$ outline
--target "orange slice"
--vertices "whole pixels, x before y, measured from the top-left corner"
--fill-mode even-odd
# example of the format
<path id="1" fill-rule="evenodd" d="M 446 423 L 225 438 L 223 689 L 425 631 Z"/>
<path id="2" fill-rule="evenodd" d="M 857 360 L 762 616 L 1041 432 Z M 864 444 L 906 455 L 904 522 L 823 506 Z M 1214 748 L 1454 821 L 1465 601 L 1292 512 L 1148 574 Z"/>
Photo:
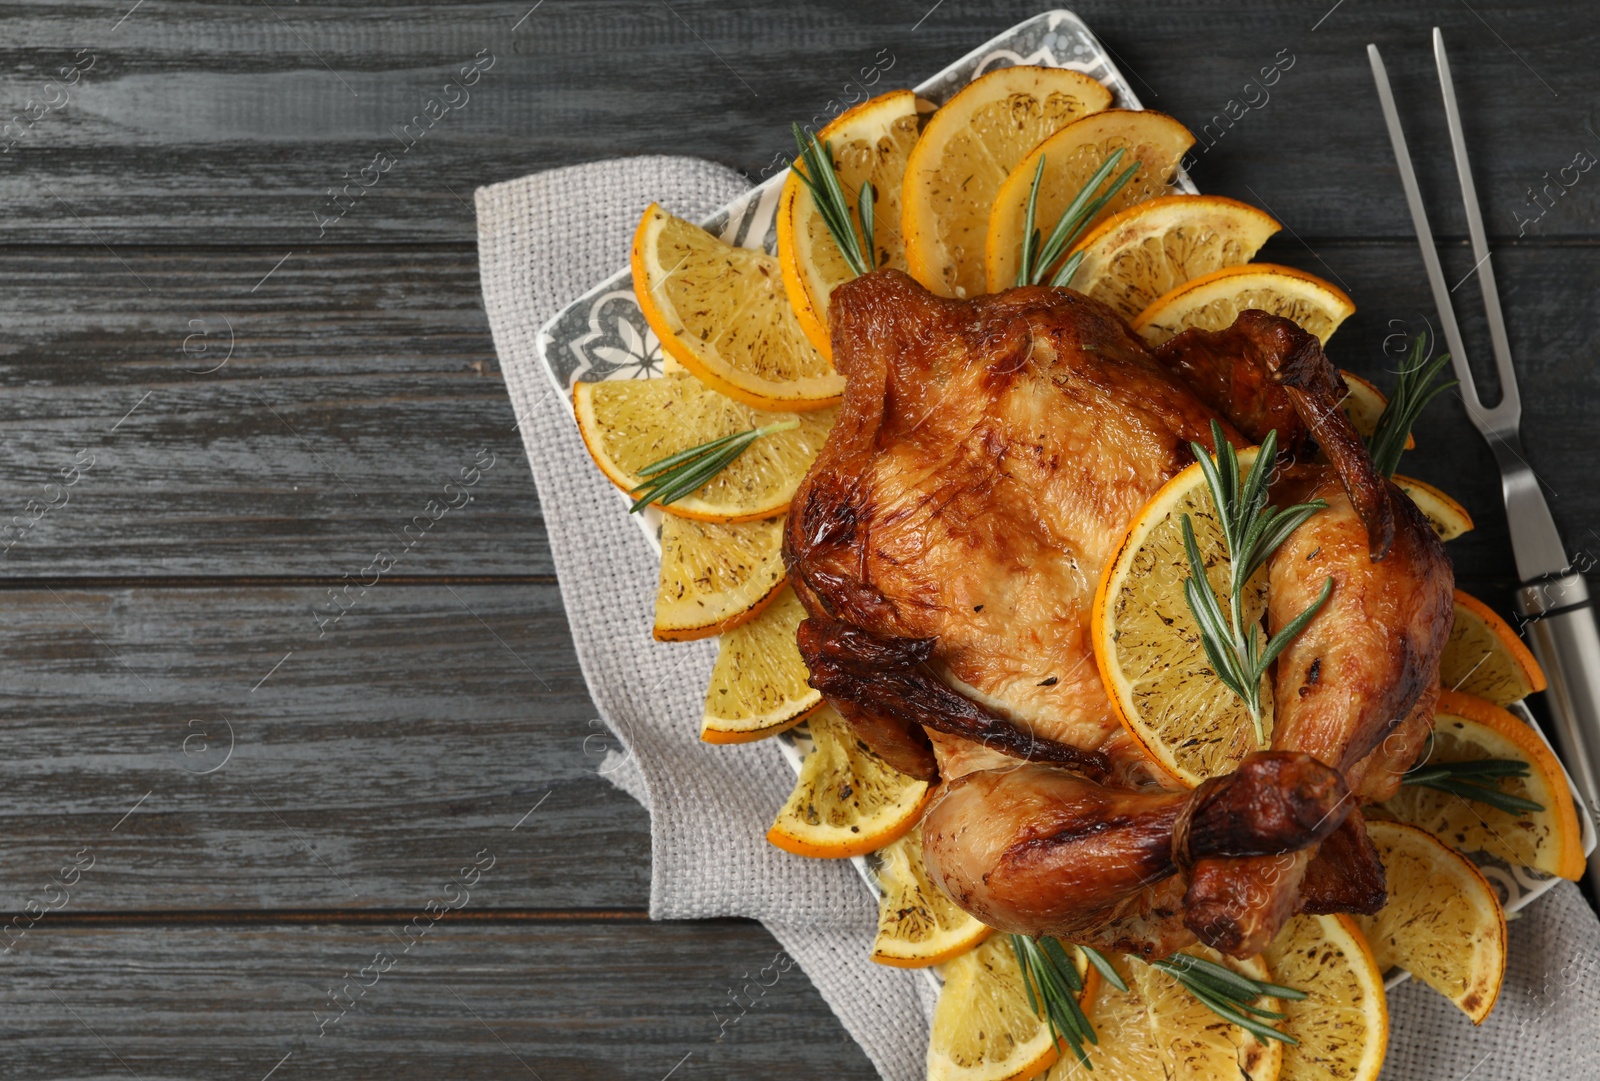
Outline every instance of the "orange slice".
<path id="1" fill-rule="evenodd" d="M 1424 830 L 1397 822 L 1371 821 L 1367 827 L 1385 869 L 1389 900 L 1375 916 L 1356 917 L 1380 969 L 1403 968 L 1455 1003 L 1475 1024 L 1481 1024 L 1493 1009 L 1503 983 L 1506 961 L 1506 920 L 1496 894 L 1479 870 L 1468 860 Z"/>
<path id="2" fill-rule="evenodd" d="M 873 184 L 874 267 L 906 269 L 904 243 L 900 236 L 902 187 L 907 161 L 918 135 L 917 101 L 912 90 L 899 90 L 871 99 L 845 112 L 817 133 L 818 144 L 831 145 L 834 165 L 850 216 L 860 233 L 857 203 L 863 183 Z M 777 215 L 778 252 L 786 295 L 804 333 L 819 353 L 832 357 L 827 314 L 832 289 L 855 276 L 824 221 L 807 185 L 793 172 L 784 185 Z"/>
<path id="3" fill-rule="evenodd" d="M 993 930 L 954 904 L 929 878 L 924 862 L 920 826 L 873 855 L 874 873 L 882 890 L 879 902 L 879 924 L 871 956 L 874 962 L 895 967 L 914 968 L 943 963 L 978 946 Z"/>
<path id="4" fill-rule="evenodd" d="M 639 470 L 675 453 L 727 436 L 793 417 L 800 427 L 763 436 L 695 493 L 661 508 L 668 514 L 714 522 L 744 522 L 784 514 L 796 488 L 820 450 L 837 414 L 836 409 L 786 415 L 761 412 L 719 393 L 688 372 L 679 371 L 644 380 L 612 380 L 574 385 L 574 407 L 580 432 L 590 454 L 606 477 L 627 493 L 644 483 Z"/>
<path id="5" fill-rule="evenodd" d="M 1247 204 L 1220 196 L 1176 194 L 1153 198 L 1116 213 L 1091 230 L 1073 249 L 1084 256 L 1069 286 L 1112 307 L 1126 319 L 1134 319 L 1158 297 L 1196 277 L 1226 267 L 1247 263 L 1280 226 L 1271 216 Z"/>
<path id="6" fill-rule="evenodd" d="M 1370 439 L 1375 433 L 1379 419 L 1387 405 L 1387 398 L 1373 383 L 1354 373 L 1341 369 L 1340 374 L 1347 388 L 1347 393 L 1339 405 L 1359 435 Z M 1416 445 L 1414 437 L 1408 433 L 1405 449 L 1414 449 Z"/>
<path id="7" fill-rule="evenodd" d="M 654 638 L 664 641 L 692 640 L 724 633 L 754 618 L 775 599 L 787 576 L 781 554 L 783 517 L 740 524 L 707 523 L 664 514 L 661 531 L 662 564 L 655 606 Z"/>
<path id="8" fill-rule="evenodd" d="M 881 849 L 909 832 L 921 817 L 933 793 L 932 785 L 897 772 L 855 737 L 845 719 L 826 704 L 807 720 L 814 749 L 806 758 L 796 785 L 766 837 L 773 845 L 797 855 L 821 858 L 846 858 Z"/>
<path id="9" fill-rule="evenodd" d="M 1441 540 L 1449 541 L 1474 528 L 1473 519 L 1461 504 L 1439 489 L 1423 481 L 1397 474 L 1393 480 L 1413 501 L 1422 512 Z"/>
<path id="10" fill-rule="evenodd" d="M 1456 590 L 1454 623 L 1441 658 L 1440 682 L 1443 687 L 1473 695 L 1503 707 L 1546 688 L 1546 677 L 1534 656 L 1510 625 L 1481 601 L 1460 590 Z"/>
<path id="11" fill-rule="evenodd" d="M 809 686 L 809 673 L 796 644 L 796 629 L 806 614 L 794 592 L 786 586 L 774 592 L 775 598 L 758 615 L 723 634 L 707 690 L 700 738 L 707 743 L 726 744 L 750 742 L 769 737 L 796 725 L 821 704 L 821 694 Z"/>
<path id="12" fill-rule="evenodd" d="M 1486 804 L 1419 785 L 1402 785 L 1398 793 L 1380 806 L 1389 816 L 1424 829 L 1460 851 L 1481 851 L 1506 861 L 1575 881 L 1582 877 L 1585 867 L 1579 822 L 1566 777 L 1552 751 L 1528 724 L 1490 702 L 1446 689 L 1439 700 L 1427 763 L 1443 763 L 1494 758 L 1520 760 L 1529 766 L 1528 778 L 1502 778 L 1497 783 L 1504 792 L 1542 805 L 1542 811 L 1512 813 Z"/>
<path id="13" fill-rule="evenodd" d="M 1278 984 L 1307 992 L 1306 1000 L 1283 1000 L 1279 1010 L 1288 1016 L 1276 1026 L 1299 1042 L 1285 1046 L 1280 1081 L 1376 1081 L 1381 1071 L 1389 1038 L 1388 1013 L 1382 973 L 1359 927 L 1345 915 L 1294 916 L 1263 955 Z"/>
<path id="14" fill-rule="evenodd" d="M 1028 1000 L 1025 982 L 1008 935 L 997 935 L 950 962 L 944 970 L 944 983 L 934 1012 L 927 1055 L 927 1081 L 1026 1081 L 1043 1073 L 1056 1061 L 1059 1053 L 1047 1024 L 1034 1012 Z M 1085 983 L 1079 1002 L 1089 1002 L 1099 985 L 1098 971 L 1090 968 L 1080 954 L 1069 946 Z"/>
<path id="15" fill-rule="evenodd" d="M 1255 263 L 1218 270 L 1188 282 L 1155 300 L 1131 325 L 1151 346 L 1159 345 L 1186 329 L 1222 330 L 1231 325 L 1243 309 L 1260 309 L 1289 319 L 1324 342 L 1356 308 L 1347 295 L 1333 285 L 1302 271 L 1277 265 Z"/>
<path id="16" fill-rule="evenodd" d="M 1042 140 L 1076 120 L 1109 106 L 1112 94 L 1091 77 L 1063 68 L 1017 66 L 997 69 L 980 77 L 945 103 L 929 120 L 907 163 L 902 200 L 902 231 L 910 275 L 936 294 L 953 297 L 975 296 L 985 291 L 984 248 L 991 206 L 1008 173 Z"/>
<path id="17" fill-rule="evenodd" d="M 697 226 L 668 214 L 654 203 L 645 212 L 634 235 L 631 262 L 634 292 L 647 322 L 667 353 L 714 389 L 757 409 L 807 411 L 836 403 L 842 395 L 844 380 L 806 337 L 788 301 L 777 259 L 759 250 L 731 246 Z"/>
<path id="18" fill-rule="evenodd" d="M 1217 1016 L 1167 973 L 1126 955 L 1108 957 L 1129 989 L 1124 993 L 1103 979 L 1084 1007 L 1100 1041 L 1088 1050 L 1094 1070 L 1088 1070 L 1068 1055 L 1048 1074 L 1048 1081 L 1091 1081 L 1099 1076 L 1124 1081 L 1275 1081 L 1280 1075 L 1284 1044 L 1261 1039 Z M 1184 950 L 1264 983 L 1274 980 L 1260 957 L 1240 962 L 1199 944 Z M 1258 1009 L 1280 1010 L 1279 1000 L 1266 996 L 1254 1004 Z"/>
<path id="19" fill-rule="evenodd" d="M 1091 612 L 1090 637 L 1106 691 L 1124 727 L 1164 771 L 1185 785 L 1194 786 L 1209 777 L 1229 773 L 1255 745 L 1255 728 L 1245 704 L 1214 675 L 1183 587 L 1190 571 L 1180 525 L 1187 512 L 1214 589 L 1225 597 L 1229 572 L 1226 542 L 1198 462 L 1176 475 L 1139 511 L 1102 574 Z M 1262 568 L 1246 587 L 1247 621 L 1256 623 L 1266 608 L 1266 568 Z M 1270 739 L 1273 703 L 1270 681 L 1264 676 L 1261 696 L 1265 729 Z M 1258 452 L 1253 448 L 1237 452 L 1242 473 L 1248 471 Z"/>
<path id="20" fill-rule="evenodd" d="M 1119 149 L 1126 151 L 1116 173 L 1136 164 L 1141 167 L 1100 212 L 1099 221 L 1131 206 L 1170 192 L 1181 157 L 1195 141 L 1188 129 L 1165 113 L 1109 108 L 1079 120 L 1049 137 L 1018 163 L 997 191 L 987 228 L 985 265 L 987 290 L 993 293 L 1016 285 L 1030 193 L 1040 160 L 1045 162 L 1036 204 L 1035 229 L 1047 237 L 1065 210 L 1096 171 Z"/>

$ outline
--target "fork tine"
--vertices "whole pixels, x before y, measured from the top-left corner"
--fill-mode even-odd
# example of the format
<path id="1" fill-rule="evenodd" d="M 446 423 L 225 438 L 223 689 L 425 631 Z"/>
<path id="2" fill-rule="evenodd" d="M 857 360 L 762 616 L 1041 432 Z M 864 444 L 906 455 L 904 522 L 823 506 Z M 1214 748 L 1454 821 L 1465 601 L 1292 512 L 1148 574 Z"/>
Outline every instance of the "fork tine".
<path id="1" fill-rule="evenodd" d="M 1398 114 L 1385 65 L 1375 44 L 1369 44 L 1367 48 L 1383 114 L 1428 278 L 1459 383 L 1459 391 L 1474 421 L 1484 411 L 1478 397 L 1432 233 L 1422 201 L 1420 190 Z"/>
<path id="2" fill-rule="evenodd" d="M 1520 397 L 1480 206 L 1465 145 L 1463 129 L 1450 67 L 1440 29 L 1433 28 L 1434 51 L 1452 146 L 1475 263 L 1490 333 L 1492 349 L 1501 389 L 1501 399 L 1492 411 L 1497 421 L 1515 422 L 1520 416 Z M 1470 377 L 1462 374 L 1463 363 L 1456 364 L 1458 378 L 1465 384 Z"/>

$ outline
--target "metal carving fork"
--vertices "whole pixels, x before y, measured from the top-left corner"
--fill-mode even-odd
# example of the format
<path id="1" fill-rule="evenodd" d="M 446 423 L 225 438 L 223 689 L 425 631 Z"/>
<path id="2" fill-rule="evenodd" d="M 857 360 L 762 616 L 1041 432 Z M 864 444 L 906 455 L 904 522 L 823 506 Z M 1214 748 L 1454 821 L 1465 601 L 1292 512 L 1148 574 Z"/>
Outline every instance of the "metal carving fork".
<path id="1" fill-rule="evenodd" d="M 1521 404 L 1481 212 L 1468 160 L 1455 91 L 1441 33 L 1433 29 L 1433 45 L 1451 141 L 1501 392 L 1500 401 L 1491 408 L 1484 406 L 1477 393 L 1383 62 L 1375 44 L 1367 47 L 1382 109 L 1463 402 L 1472 422 L 1488 442 L 1499 464 L 1512 544 L 1521 585 L 1516 594 L 1517 607 L 1526 621 L 1531 647 L 1547 673 L 1557 743 L 1592 819 L 1600 812 L 1600 635 L 1585 580 L 1568 559 L 1537 479 L 1527 461 L 1519 437 Z M 1590 882 L 1600 893 L 1600 851 L 1589 855 Z"/>

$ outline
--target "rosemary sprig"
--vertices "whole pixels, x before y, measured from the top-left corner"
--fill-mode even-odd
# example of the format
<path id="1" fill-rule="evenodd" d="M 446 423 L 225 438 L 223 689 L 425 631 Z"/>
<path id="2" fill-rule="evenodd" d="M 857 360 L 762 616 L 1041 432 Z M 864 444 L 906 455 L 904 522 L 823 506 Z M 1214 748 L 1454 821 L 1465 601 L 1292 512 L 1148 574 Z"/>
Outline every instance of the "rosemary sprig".
<path id="1" fill-rule="evenodd" d="M 1401 364 L 1395 388 L 1376 425 L 1374 434 L 1368 442 L 1370 455 L 1378 471 L 1386 477 L 1392 477 L 1397 469 L 1412 427 L 1422 411 L 1435 396 L 1457 385 L 1456 380 L 1435 384 L 1435 380 L 1449 361 L 1449 354 L 1445 353 L 1431 360 L 1426 359 L 1426 334 L 1419 334 L 1414 340 L 1410 354 Z"/>
<path id="2" fill-rule="evenodd" d="M 1302 1001 L 1308 996 L 1299 990 L 1252 979 L 1223 966 L 1190 954 L 1176 953 L 1167 958 L 1149 962 L 1152 966 L 1172 976 L 1196 999 L 1223 1018 L 1261 1038 L 1292 1044 L 1299 1043 L 1296 1039 L 1259 1020 L 1280 1021 L 1287 1015 L 1253 1005 L 1263 996 Z"/>
<path id="3" fill-rule="evenodd" d="M 799 418 L 791 418 L 757 428 L 724 436 L 675 453 L 641 468 L 638 473 L 646 481 L 629 492 L 637 497 L 629 511 L 636 513 L 653 502 L 663 506 L 696 492 L 736 459 L 757 440 L 766 435 L 797 429 L 800 424 Z"/>
<path id="4" fill-rule="evenodd" d="M 1127 992 L 1128 988 L 1121 976 L 1107 958 L 1097 950 L 1086 946 L 1076 947 L 1084 954 L 1089 963 L 1099 971 L 1104 979 L 1119 991 Z"/>
<path id="5" fill-rule="evenodd" d="M 1009 936 L 1021 969 L 1030 1007 L 1046 1021 L 1058 1043 L 1065 1042 L 1085 1068 L 1094 1069 L 1083 1047 L 1084 1042 L 1098 1044 L 1098 1037 L 1077 1002 L 1085 984 L 1060 941 L 1050 937 Z M 1190 994 L 1221 1017 L 1263 1038 L 1296 1044 L 1296 1039 L 1258 1020 L 1279 1021 L 1287 1015 L 1254 1005 L 1263 995 L 1292 1000 L 1303 1000 L 1308 996 L 1297 989 L 1255 980 L 1218 964 L 1190 954 L 1178 953 L 1149 963 L 1177 980 Z M 1093 948 L 1078 946 L 1090 964 L 1118 991 L 1130 990 L 1109 960 Z"/>
<path id="6" fill-rule="evenodd" d="M 1118 175 L 1100 196 L 1095 194 L 1125 156 L 1126 148 L 1120 148 L 1113 152 L 1096 172 L 1084 185 L 1063 212 L 1049 236 L 1041 241 L 1041 235 L 1035 226 L 1038 200 L 1046 159 L 1041 155 L 1034 174 L 1025 213 L 1022 250 L 1016 285 L 1042 284 L 1063 253 L 1075 243 L 1095 217 L 1128 182 L 1141 166 L 1136 162 Z M 1059 287 L 1068 285 L 1082 261 L 1083 253 L 1078 253 L 1063 263 L 1049 279 L 1048 285 Z"/>
<path id="7" fill-rule="evenodd" d="M 792 128 L 800 156 L 791 166 L 810 192 L 840 252 L 857 277 L 875 269 L 874 216 L 875 191 L 870 181 L 864 182 L 858 192 L 857 209 L 861 232 L 856 232 L 843 189 L 834 166 L 831 142 L 819 143 L 814 133 L 804 132 L 796 122 Z"/>
<path id="8" fill-rule="evenodd" d="M 1030 1008 L 1047 1023 L 1057 1044 L 1065 1043 L 1084 1066 L 1092 1071 L 1093 1067 L 1083 1047 L 1083 1043 L 1098 1044 L 1098 1038 L 1077 1000 L 1085 987 L 1082 978 L 1059 940 L 1048 936 L 1033 938 L 1025 935 L 1011 934 L 1010 939 L 1021 970 Z M 1127 987 L 1107 960 L 1095 951 L 1079 946 L 1094 966 L 1120 990 L 1126 991 Z"/>
<path id="9" fill-rule="evenodd" d="M 1424 763 L 1404 773 L 1401 784 L 1426 787 L 1484 803 L 1511 814 L 1539 812 L 1545 809 L 1542 804 L 1508 793 L 1494 783 L 1504 778 L 1525 778 L 1529 776 L 1529 765 L 1523 760 L 1491 759 L 1445 763 Z"/>
<path id="10" fill-rule="evenodd" d="M 1237 457 L 1217 421 L 1212 420 L 1212 433 L 1217 452 L 1215 460 L 1199 442 L 1189 445 L 1204 474 L 1223 534 L 1230 562 L 1227 616 L 1210 586 L 1189 515 L 1183 514 L 1182 531 L 1191 572 L 1184 584 L 1186 598 L 1198 624 L 1204 649 L 1217 676 L 1244 701 L 1252 716 L 1258 745 L 1266 744 L 1259 687 L 1264 673 L 1285 647 L 1303 630 L 1331 593 L 1333 579 L 1328 577 L 1318 598 L 1262 646 L 1263 635 L 1257 626 L 1245 626 L 1242 595 L 1251 577 L 1298 527 L 1326 505 L 1321 499 L 1284 508 L 1268 507 L 1267 477 L 1275 461 L 1277 430 L 1268 433 L 1247 476 L 1241 481 Z"/>

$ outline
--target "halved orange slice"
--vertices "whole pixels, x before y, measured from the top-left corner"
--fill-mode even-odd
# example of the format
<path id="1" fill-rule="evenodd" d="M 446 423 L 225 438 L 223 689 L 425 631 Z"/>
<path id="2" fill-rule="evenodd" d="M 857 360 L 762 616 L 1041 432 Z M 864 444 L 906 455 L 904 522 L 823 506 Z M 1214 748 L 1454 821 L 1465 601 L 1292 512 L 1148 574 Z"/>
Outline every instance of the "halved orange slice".
<path id="1" fill-rule="evenodd" d="M 1392 479 L 1413 501 L 1422 512 L 1441 540 L 1449 541 L 1473 529 L 1474 523 L 1470 515 L 1460 503 L 1436 487 L 1414 478 L 1396 474 Z"/>
<path id="2" fill-rule="evenodd" d="M 1226 267 L 1248 263 L 1280 225 L 1270 215 L 1245 203 L 1219 196 L 1176 194 L 1156 197 L 1129 207 L 1096 225 L 1072 250 L 1083 255 L 1070 287 L 1105 303 L 1131 321 L 1157 298 L 1198 276 Z"/>
<path id="3" fill-rule="evenodd" d="M 1440 683 L 1445 688 L 1474 695 L 1503 707 L 1547 688 L 1546 678 L 1537 660 L 1509 624 L 1480 600 L 1456 589 L 1454 622 L 1441 658 Z"/>
<path id="4" fill-rule="evenodd" d="M 1050 136 L 1018 163 L 998 189 L 988 223 L 985 266 L 988 292 L 997 292 L 1017 285 L 1029 199 L 1040 160 L 1044 162 L 1035 209 L 1035 228 L 1046 237 L 1083 187 L 1117 149 L 1124 151 L 1117 173 L 1137 164 L 1140 168 L 1099 213 L 1098 221 L 1131 206 L 1170 192 L 1181 157 L 1195 141 L 1188 129 L 1167 114 L 1146 110 L 1107 109 L 1083 118 Z"/>
<path id="5" fill-rule="evenodd" d="M 1481 851 L 1518 865 L 1577 881 L 1586 869 L 1579 822 L 1564 771 L 1550 749 L 1526 723 L 1491 702 L 1447 689 L 1440 694 L 1427 764 L 1466 762 L 1485 759 L 1509 759 L 1527 763 L 1529 776 L 1500 778 L 1496 785 L 1506 793 L 1541 805 L 1540 811 L 1509 812 L 1476 800 L 1418 785 L 1402 785 L 1394 797 L 1380 805 L 1385 814 L 1424 829 L 1460 851 Z"/>
<path id="6" fill-rule="evenodd" d="M 1264 263 L 1253 263 L 1219 270 L 1190 281 L 1155 300 L 1131 325 L 1152 346 L 1161 344 L 1187 328 L 1218 330 L 1230 327 L 1242 310 L 1257 308 L 1289 319 L 1324 343 L 1356 307 L 1344 292 L 1319 278 L 1296 269 Z"/>
<path id="7" fill-rule="evenodd" d="M 1048 1024 L 1035 1013 L 1028 1000 L 1027 986 L 1008 935 L 997 935 L 948 963 L 944 971 L 944 982 L 933 1017 L 926 1063 L 928 1081 L 1024 1081 L 1039 1076 L 1056 1061 L 1059 1053 Z M 1089 1003 L 1100 985 L 1099 971 L 1088 966 L 1081 954 L 1068 945 L 1084 981 L 1079 1003 Z"/>
<path id="8" fill-rule="evenodd" d="M 853 735 L 848 723 L 831 706 L 825 705 L 809 717 L 807 726 L 815 748 L 806 758 L 796 785 L 767 835 L 768 842 L 797 855 L 824 858 L 846 858 L 877 850 L 904 836 L 917 824 L 932 797 L 932 785 L 896 771 Z"/>
<path id="9" fill-rule="evenodd" d="M 878 930 L 871 955 L 874 962 L 895 967 L 912 968 L 941 964 L 972 949 L 990 935 L 993 930 L 957 906 L 930 879 L 924 862 L 920 826 L 875 854 L 875 875 L 881 887 Z"/>
<path id="10" fill-rule="evenodd" d="M 784 585 L 760 614 L 723 634 L 707 690 L 700 738 L 707 743 L 726 744 L 752 742 L 788 730 L 820 706 L 821 694 L 808 685 L 809 673 L 796 643 L 796 629 L 807 614 L 791 589 Z"/>
<path id="11" fill-rule="evenodd" d="M 906 269 L 904 243 L 901 237 L 901 197 L 907 160 L 918 136 L 918 114 L 915 93 L 901 89 L 872 99 L 845 112 L 817 133 L 818 143 L 832 148 L 834 166 L 852 222 L 859 233 L 858 200 L 863 183 L 871 183 L 873 189 L 874 267 Z M 792 172 L 784 186 L 777 214 L 777 243 L 785 290 L 803 332 L 820 353 L 832 357 L 827 315 L 831 290 L 854 276 L 804 181 Z"/>
<path id="12" fill-rule="evenodd" d="M 1279 1081 L 1284 1043 L 1260 1038 L 1224 1020 L 1197 999 L 1170 974 L 1130 956 L 1113 955 L 1109 958 L 1129 990 L 1120 991 L 1104 978 L 1084 1007 L 1100 1041 L 1089 1050 L 1093 1071 L 1067 1056 L 1047 1076 L 1047 1081 L 1091 1081 L 1099 1076 L 1128 1081 Z M 1238 961 L 1199 944 L 1184 951 L 1262 982 L 1272 982 L 1273 976 L 1261 958 Z M 1276 998 L 1264 997 L 1253 1003 L 1256 1009 L 1275 1011 L 1281 1008 Z"/>
<path id="13" fill-rule="evenodd" d="M 797 487 L 819 452 L 836 417 L 837 409 L 785 415 L 761 412 L 716 391 L 688 372 L 676 371 L 651 379 L 623 379 L 574 384 L 574 408 L 581 436 L 598 467 L 617 486 L 630 494 L 644 482 L 638 471 L 673 454 L 713 440 L 792 418 L 800 422 L 797 428 L 765 435 L 695 492 L 662 508 L 668 514 L 714 522 L 745 522 L 784 514 Z"/>
<path id="14" fill-rule="evenodd" d="M 1382 973 L 1360 929 L 1347 915 L 1302 915 L 1292 918 L 1263 956 L 1272 971 L 1275 983 L 1307 992 L 1306 1000 L 1284 1000 L 1279 1010 L 1288 1016 L 1277 1027 L 1298 1041 L 1285 1047 L 1280 1081 L 1375 1081 L 1381 1072 L 1389 1036 L 1389 1020 Z"/>
<path id="15" fill-rule="evenodd" d="M 753 619 L 775 599 L 786 578 L 781 552 L 784 517 L 737 524 L 720 524 L 701 522 L 674 515 L 664 515 L 661 529 L 662 563 L 655 605 L 654 638 L 664 641 L 692 640 L 721 634 Z"/>
<path id="16" fill-rule="evenodd" d="M 1365 438 L 1371 438 L 1375 433 L 1377 425 L 1388 402 L 1387 397 L 1370 381 L 1352 372 L 1341 369 L 1339 373 L 1348 390 L 1340 405 L 1342 410 L 1350 420 L 1357 433 Z M 1415 437 L 1408 433 L 1404 449 L 1410 450 L 1416 447 Z"/>
<path id="17" fill-rule="evenodd" d="M 1375 916 L 1356 916 L 1380 970 L 1402 967 L 1450 1000 L 1476 1024 L 1481 1024 L 1493 1009 L 1503 984 L 1506 961 L 1506 921 L 1497 895 L 1474 864 L 1424 830 L 1401 823 L 1375 820 L 1366 824 L 1385 870 L 1389 900 Z"/>
<path id="18" fill-rule="evenodd" d="M 760 250 L 736 247 L 652 204 L 645 212 L 634 235 L 631 262 L 634 292 L 647 322 L 667 353 L 714 389 L 757 409 L 807 411 L 836 403 L 842 395 L 844 380 L 806 337 L 788 301 L 777 259 Z"/>
<path id="19" fill-rule="evenodd" d="M 935 112 L 909 156 L 904 180 L 901 229 L 911 276 L 933 292 L 948 297 L 977 296 L 985 291 L 984 250 L 990 212 L 1002 182 L 1023 158 L 1046 137 L 1086 115 L 1105 109 L 1111 103 L 1111 92 L 1088 75 L 1062 68 L 1018 66 L 995 69 L 972 82 Z"/>

